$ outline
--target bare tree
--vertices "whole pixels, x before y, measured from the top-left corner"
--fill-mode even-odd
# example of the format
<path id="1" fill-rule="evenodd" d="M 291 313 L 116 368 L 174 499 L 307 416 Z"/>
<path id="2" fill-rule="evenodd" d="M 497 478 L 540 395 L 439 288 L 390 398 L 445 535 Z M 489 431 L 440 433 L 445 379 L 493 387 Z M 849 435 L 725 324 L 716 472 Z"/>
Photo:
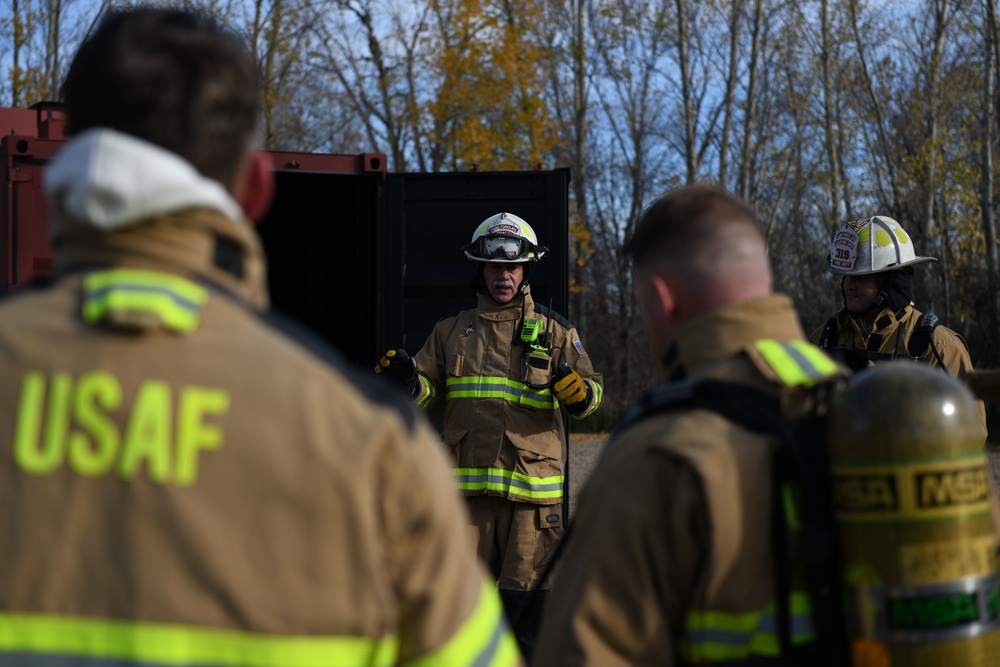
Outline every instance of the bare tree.
<path id="1" fill-rule="evenodd" d="M 748 83 L 745 101 L 740 169 L 740 186 L 738 192 L 745 199 L 749 201 L 753 199 L 752 192 L 754 141 L 758 93 L 757 86 L 758 82 L 762 32 L 764 16 L 763 11 L 763 0 L 755 0 L 751 20 L 751 42 L 748 69 Z"/>
<path id="2" fill-rule="evenodd" d="M 42 13 L 33 0 L 9 0 L 10 15 L 8 36 L 10 40 L 11 65 L 9 70 L 10 102 L 12 106 L 28 106 L 46 97 L 46 78 L 44 65 L 37 57 L 38 26 Z"/>
<path id="3" fill-rule="evenodd" d="M 871 116 L 871 122 L 864 125 L 863 131 L 874 174 L 878 198 L 884 210 L 894 217 L 900 217 L 902 210 L 901 191 L 898 174 L 898 159 L 884 110 L 885 93 L 878 90 L 874 75 L 869 64 L 869 45 L 877 42 L 877 34 L 872 28 L 863 26 L 858 0 L 847 0 L 850 22 L 855 44 L 855 52 L 858 71 L 858 84 L 862 93 L 853 97 L 858 103 L 857 113 Z"/>
<path id="4" fill-rule="evenodd" d="M 728 186 L 729 174 L 729 157 L 733 120 L 735 113 L 735 93 L 737 82 L 740 48 L 740 31 L 742 23 L 741 19 L 746 0 L 733 0 L 730 7 L 728 21 L 729 41 L 728 64 L 723 103 L 723 124 L 719 144 L 719 183 L 724 186 Z"/>
<path id="5" fill-rule="evenodd" d="M 297 147 L 303 140 L 302 131 L 297 120 L 302 111 L 299 96 L 307 75 L 304 69 L 304 53 L 308 46 L 307 37 L 317 17 L 307 0 L 249 0 L 241 5 L 244 13 L 243 25 L 249 45 L 261 75 L 262 106 L 263 112 L 262 143 L 268 149 L 288 150 Z"/>
<path id="6" fill-rule="evenodd" d="M 591 287 L 586 275 L 586 265 L 593 252 L 588 211 L 588 137 L 592 124 L 588 82 L 593 74 L 593 61 L 589 56 L 587 37 L 587 3 L 583 0 L 549 0 L 545 5 L 546 15 L 537 25 L 538 39 L 545 44 L 547 53 L 551 54 L 547 69 L 547 93 L 554 122 L 554 130 L 559 138 L 552 149 L 553 166 L 569 166 L 571 173 L 570 223 L 571 273 L 569 278 L 571 318 L 585 335 L 588 330 L 585 300 Z"/>
<path id="7" fill-rule="evenodd" d="M 939 129 L 939 94 L 941 87 L 941 74 L 945 35 L 951 20 L 951 4 L 956 0 L 931 0 L 931 49 L 922 68 L 924 75 L 927 94 L 925 111 L 926 139 L 928 152 L 926 164 L 926 189 L 924 195 L 922 218 L 917 229 L 916 239 L 923 241 L 930 239 L 935 220 L 935 196 L 938 183 L 938 164 L 940 156 L 938 151 Z"/>
<path id="8" fill-rule="evenodd" d="M 995 213 L 994 184 L 994 131 L 997 115 L 996 73 L 1000 62 L 1000 43 L 995 0 L 984 0 L 986 20 L 983 31 L 983 79 L 981 121 L 981 164 L 980 205 L 986 250 L 987 276 L 987 287 L 991 298 L 988 303 L 989 310 L 990 331 L 997 331 L 1000 327 L 1000 290 L 998 286 L 998 258 Z"/>
<path id="9" fill-rule="evenodd" d="M 590 299 L 589 336 L 597 341 L 591 348 L 610 351 L 606 359 L 599 360 L 608 368 L 610 396 L 626 403 L 633 388 L 647 386 L 655 376 L 655 368 L 650 369 L 642 328 L 638 323 L 628 263 L 620 248 L 647 203 L 679 180 L 682 169 L 664 149 L 661 139 L 672 134 L 671 100 L 679 98 L 677 85 L 666 74 L 672 47 L 676 47 L 675 25 L 669 3 L 635 3 L 628 0 L 610 0 L 595 7 L 589 17 L 596 64 L 593 87 L 598 114 L 592 122 L 600 126 L 588 155 L 588 215 L 595 255 L 589 265 Z"/>
<path id="10" fill-rule="evenodd" d="M 686 0 L 675 0 L 677 25 L 676 38 L 677 55 L 680 73 L 683 123 L 684 131 L 682 139 L 686 171 L 686 183 L 694 183 L 698 178 L 697 142 L 693 84 L 691 79 L 690 48 L 690 20 L 689 16 L 691 9 Z"/>
<path id="11" fill-rule="evenodd" d="M 62 75 L 62 53 L 64 22 L 64 11 L 69 3 L 59 0 L 45 0 L 45 53 L 46 97 L 52 101 L 58 98 Z"/>
<path id="12" fill-rule="evenodd" d="M 823 111 L 825 146 L 829 165 L 829 191 L 830 203 L 829 212 L 832 228 L 840 218 L 840 180 L 841 168 L 834 124 L 835 108 L 835 96 L 833 90 L 833 63 L 832 44 L 829 11 L 829 0 L 821 0 L 820 18 L 821 22 L 820 39 L 821 37 L 820 58 L 823 86 Z"/>
<path id="13" fill-rule="evenodd" d="M 326 19 L 313 25 L 315 45 L 310 57 L 312 69 L 332 77 L 329 93 L 343 99 L 345 112 L 360 123 L 368 145 L 388 154 L 390 168 L 399 171 L 407 171 L 408 139 L 412 139 L 414 113 L 422 104 L 413 75 L 422 67 L 416 49 L 425 28 L 426 8 L 420 9 L 410 21 L 397 6 L 372 0 L 331 0 L 320 8 Z M 425 167 L 426 154 L 418 153 L 421 162 Z"/>

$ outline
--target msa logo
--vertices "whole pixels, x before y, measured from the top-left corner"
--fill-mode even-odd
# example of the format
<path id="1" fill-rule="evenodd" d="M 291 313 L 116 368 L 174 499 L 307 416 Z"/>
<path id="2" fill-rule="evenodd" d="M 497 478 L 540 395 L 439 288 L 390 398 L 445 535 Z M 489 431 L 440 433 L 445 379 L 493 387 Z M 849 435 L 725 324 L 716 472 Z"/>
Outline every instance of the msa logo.
<path id="1" fill-rule="evenodd" d="M 945 627 L 949 627 L 965 623 L 979 622 L 979 609 L 974 593 L 912 600 L 895 600 L 890 604 L 889 617 L 889 627 L 894 630 L 905 630 Z"/>
<path id="2" fill-rule="evenodd" d="M 888 475 L 835 476 L 833 483 L 834 506 L 837 512 L 870 512 L 893 511 L 898 509 L 898 496 L 895 476 Z"/>
<path id="3" fill-rule="evenodd" d="M 919 508 L 924 509 L 979 503 L 988 500 L 989 477 L 985 467 L 973 467 L 941 472 L 919 473 L 915 476 L 917 488 L 917 503 Z"/>

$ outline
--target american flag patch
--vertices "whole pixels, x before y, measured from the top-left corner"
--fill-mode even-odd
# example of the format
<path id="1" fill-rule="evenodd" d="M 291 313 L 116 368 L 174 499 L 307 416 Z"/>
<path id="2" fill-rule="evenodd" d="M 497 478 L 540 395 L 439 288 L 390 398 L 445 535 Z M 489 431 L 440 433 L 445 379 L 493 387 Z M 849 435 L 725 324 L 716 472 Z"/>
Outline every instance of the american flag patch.
<path id="1" fill-rule="evenodd" d="M 581 341 L 574 341 L 573 344 L 577 351 L 581 356 L 588 356 Z"/>

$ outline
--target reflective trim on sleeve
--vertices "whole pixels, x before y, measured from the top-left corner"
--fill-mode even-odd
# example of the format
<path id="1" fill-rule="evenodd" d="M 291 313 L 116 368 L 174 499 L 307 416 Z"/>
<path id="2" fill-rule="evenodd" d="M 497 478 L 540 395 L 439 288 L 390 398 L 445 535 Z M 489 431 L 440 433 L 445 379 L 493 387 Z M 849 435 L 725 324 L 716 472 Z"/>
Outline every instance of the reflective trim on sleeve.
<path id="1" fill-rule="evenodd" d="M 492 582 L 484 582 L 476 609 L 452 638 L 439 648 L 414 660 L 402 663 L 407 667 L 507 667 L 519 664 L 520 656 L 517 644 L 505 620 L 501 603 Z"/>
<path id="2" fill-rule="evenodd" d="M 114 311 L 131 311 L 155 316 L 166 328 L 183 333 L 190 333 L 197 329 L 200 321 L 200 311 L 209 298 L 208 290 L 191 281 L 176 275 L 137 269 L 114 269 L 106 271 L 93 273 L 84 278 L 82 314 L 85 321 L 96 324 Z"/>
<path id="3" fill-rule="evenodd" d="M 790 486 L 786 483 L 782 485 L 781 492 L 785 518 L 788 525 L 793 532 L 801 532 L 802 524 L 799 518 L 794 495 Z"/>
<path id="4" fill-rule="evenodd" d="M 737 614 L 715 611 L 692 611 L 687 613 L 684 637 L 679 646 L 680 654 L 689 664 L 710 664 L 718 662 L 746 660 L 752 656 L 775 657 L 781 655 L 777 631 L 776 604 L 772 599 L 762 611 Z M 810 600 L 806 593 L 794 592 L 790 595 L 791 644 L 802 645 L 816 640 Z"/>
<path id="5" fill-rule="evenodd" d="M 552 395 L 550 389 L 532 389 L 523 383 L 502 377 L 450 377 L 446 379 L 446 400 L 473 398 L 497 398 L 540 409 L 554 410 L 559 407 L 559 403 Z"/>
<path id="6" fill-rule="evenodd" d="M 530 500 L 559 499 L 563 497 L 563 488 L 565 477 L 561 475 L 541 478 L 533 477 L 517 472 L 495 468 L 453 468 L 453 473 L 458 489 L 465 491 L 490 491 L 499 492 L 511 498 L 520 497 Z"/>
<path id="7" fill-rule="evenodd" d="M 397 664 L 398 647 L 396 638 L 285 636 L 204 627 L 92 618 L 27 614 L 0 614 L 0 663 L 4 662 L 3 656 L 15 653 L 34 656 L 43 662 L 45 657 L 77 657 L 94 666 L 105 663 L 119 667 L 124 661 L 148 666 L 197 665 L 208 667 L 327 667 L 332 664 L 345 667 L 387 667 Z"/>
<path id="8" fill-rule="evenodd" d="M 425 408 L 429 406 L 434 400 L 436 396 L 436 389 L 429 379 L 419 373 L 417 375 L 419 386 L 419 391 L 416 400 L 417 407 Z"/>
<path id="9" fill-rule="evenodd" d="M 591 385 L 591 402 L 585 411 L 577 415 L 569 415 L 575 419 L 580 420 L 585 418 L 597 410 L 603 399 L 603 388 L 598 382 L 588 379 L 583 380 Z"/>
<path id="10" fill-rule="evenodd" d="M 755 347 L 786 386 L 813 386 L 818 381 L 836 374 L 838 369 L 836 363 L 820 349 L 805 341 L 780 341 L 772 339 L 763 339 L 755 342 Z"/>

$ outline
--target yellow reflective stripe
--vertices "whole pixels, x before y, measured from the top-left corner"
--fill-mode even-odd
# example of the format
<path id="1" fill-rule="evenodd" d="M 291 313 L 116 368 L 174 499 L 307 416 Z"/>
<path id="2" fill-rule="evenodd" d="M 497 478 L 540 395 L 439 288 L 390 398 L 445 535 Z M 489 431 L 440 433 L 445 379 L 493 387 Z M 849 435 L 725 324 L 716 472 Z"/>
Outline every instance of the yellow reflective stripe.
<path id="1" fill-rule="evenodd" d="M 533 389 L 520 382 L 501 377 L 450 377 L 446 379 L 446 400 L 466 398 L 497 398 L 542 409 L 556 409 L 560 406 L 558 402 L 552 395 L 550 389 Z"/>
<path id="2" fill-rule="evenodd" d="M 148 270 L 119 268 L 89 274 L 84 280 L 84 287 L 89 291 L 96 291 L 123 284 L 130 285 L 166 289 L 189 301 L 202 305 L 208 300 L 208 293 L 206 289 L 190 280 L 177 275 Z"/>
<path id="3" fill-rule="evenodd" d="M 83 318 L 89 322 L 98 322 L 111 311 L 131 310 L 153 312 L 157 314 L 164 325 L 171 329 L 185 333 L 190 333 L 196 329 L 200 321 L 199 314 L 177 306 L 172 297 L 165 294 L 139 294 L 119 288 L 95 297 L 86 297 L 83 306 Z"/>
<path id="4" fill-rule="evenodd" d="M 134 310 L 155 313 L 168 328 L 188 334 L 198 328 L 200 311 L 209 298 L 208 290 L 187 279 L 164 273 L 134 269 L 114 269 L 108 271 L 93 273 L 85 277 L 83 283 L 84 297 L 82 312 L 84 319 L 89 322 L 101 321 L 110 311 Z"/>
<path id="5" fill-rule="evenodd" d="M 592 398 L 590 406 L 583 412 L 578 415 L 570 415 L 576 419 L 582 419 L 593 413 L 600 405 L 603 399 L 603 387 L 597 382 L 592 380 L 586 379 L 584 381 L 590 384 L 592 391 Z"/>
<path id="6" fill-rule="evenodd" d="M 715 611 L 697 611 L 687 612 L 685 634 L 679 649 L 686 661 L 693 664 L 702 664 L 723 661 L 742 660 L 754 655 L 773 657 L 780 655 L 780 646 L 777 633 L 776 604 L 773 599 L 761 611 L 738 614 Z M 792 645 L 801 645 L 815 640 L 811 604 L 807 593 L 794 592 L 789 597 Z"/>
<path id="7" fill-rule="evenodd" d="M 799 519 L 799 511 L 795 504 L 795 496 L 792 492 L 792 487 L 787 484 L 781 484 L 781 501 L 785 509 L 785 520 L 788 521 L 788 527 L 797 532 L 802 530 L 802 523 Z"/>
<path id="8" fill-rule="evenodd" d="M 755 347 L 777 374 L 783 383 L 789 386 L 812 386 L 819 380 L 837 374 L 837 364 L 818 348 L 805 341 L 780 341 L 772 339 L 763 339 L 755 342 Z"/>
<path id="9" fill-rule="evenodd" d="M 467 491 L 494 491 L 531 499 L 555 499 L 563 497 L 564 476 L 560 475 L 541 478 L 530 476 L 517 472 L 495 468 L 453 468 L 452 471 L 458 488 Z"/>
<path id="10" fill-rule="evenodd" d="M 794 497 L 790 486 L 787 483 L 782 485 L 782 497 L 785 515 L 787 523 L 791 530 L 796 532 L 800 531 L 802 525 L 799 519 Z"/>
<path id="11" fill-rule="evenodd" d="M 452 637 L 440 648 L 405 664 L 409 667 L 445 667 L 474 665 L 478 667 L 506 667 L 519 664 L 520 656 L 518 646 L 504 618 L 503 609 L 493 583 L 484 581 L 477 606 L 473 613 Z"/>
<path id="12" fill-rule="evenodd" d="M 32 614 L 0 614 L 0 658 L 5 653 L 18 652 L 45 655 L 74 656 L 98 660 L 143 662 L 162 665 L 185 665 L 267 667 L 327 667 L 332 661 L 344 667 L 362 667 L 389 666 L 397 664 L 397 638 L 284 636 L 191 626 L 77 617 L 60 617 Z"/>
<path id="13" fill-rule="evenodd" d="M 420 387 L 416 403 L 419 407 L 424 408 L 428 406 L 434 399 L 436 395 L 436 390 L 433 384 L 424 376 L 418 373 L 417 376 Z"/>

